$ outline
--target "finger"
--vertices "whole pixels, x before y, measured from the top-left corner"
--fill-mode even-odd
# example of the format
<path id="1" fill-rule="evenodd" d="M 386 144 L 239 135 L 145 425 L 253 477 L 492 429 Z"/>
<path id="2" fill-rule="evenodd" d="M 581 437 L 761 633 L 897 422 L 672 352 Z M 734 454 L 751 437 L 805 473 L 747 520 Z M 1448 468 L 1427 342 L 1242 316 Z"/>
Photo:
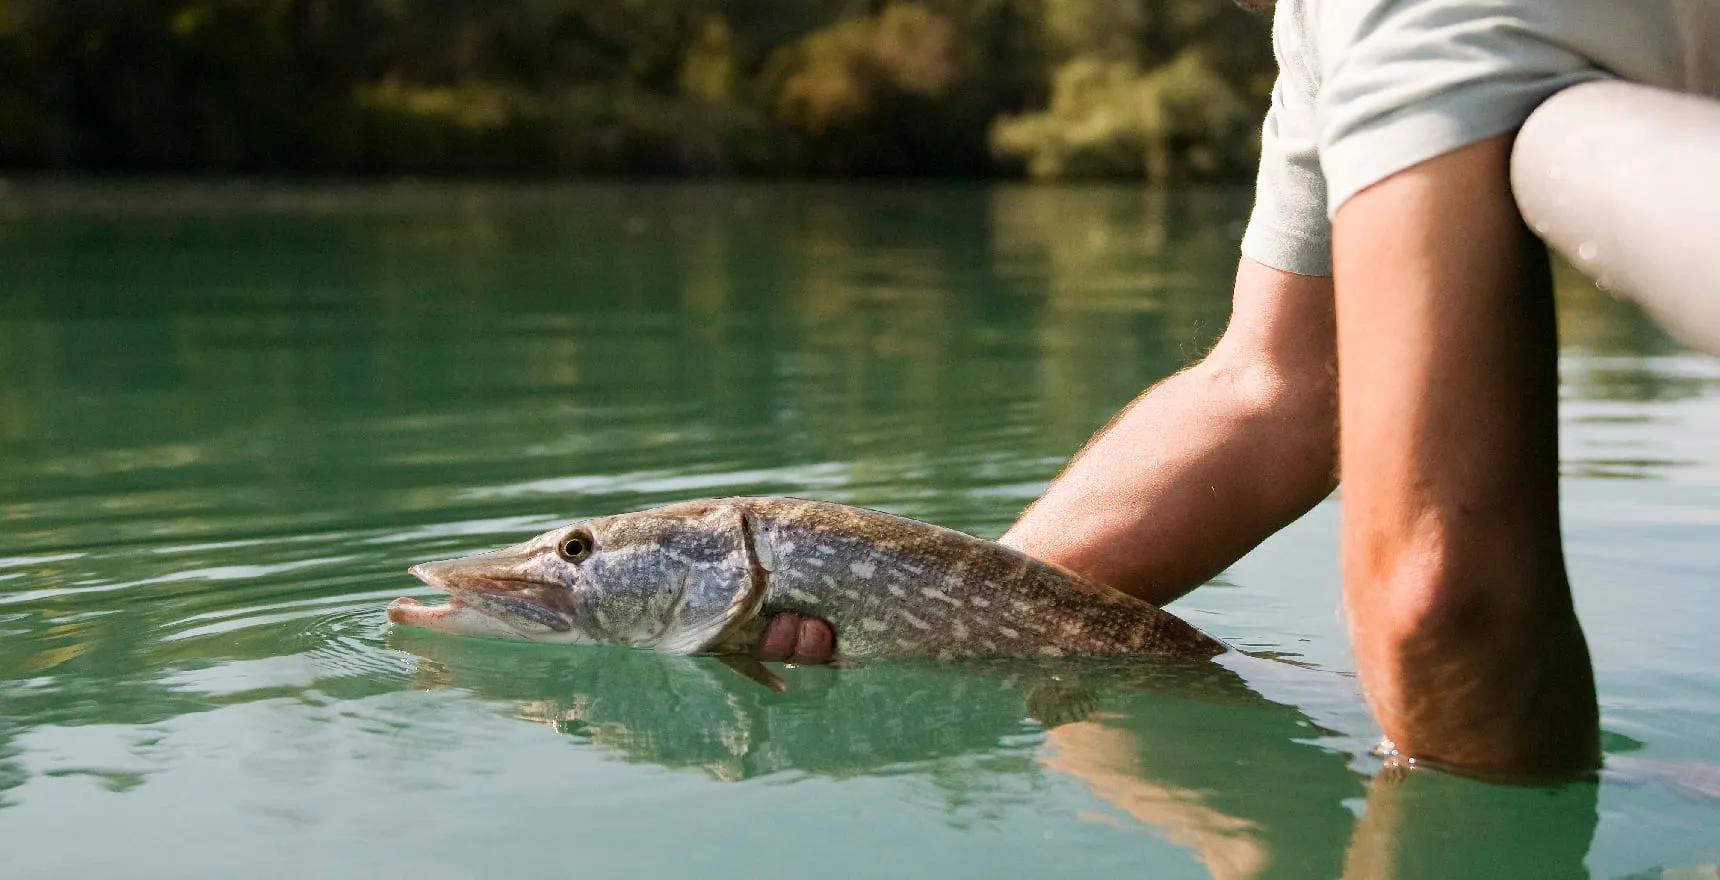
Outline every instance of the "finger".
<path id="1" fill-rule="evenodd" d="M 797 640 L 802 624 L 799 614 L 785 612 L 779 614 L 770 620 L 751 653 L 758 660 L 777 661 L 784 660 L 795 653 Z"/>
<path id="2" fill-rule="evenodd" d="M 819 664 L 827 662 L 834 652 L 834 634 L 828 623 L 814 618 L 804 618 L 799 625 L 796 640 L 790 662 L 808 664 Z"/>

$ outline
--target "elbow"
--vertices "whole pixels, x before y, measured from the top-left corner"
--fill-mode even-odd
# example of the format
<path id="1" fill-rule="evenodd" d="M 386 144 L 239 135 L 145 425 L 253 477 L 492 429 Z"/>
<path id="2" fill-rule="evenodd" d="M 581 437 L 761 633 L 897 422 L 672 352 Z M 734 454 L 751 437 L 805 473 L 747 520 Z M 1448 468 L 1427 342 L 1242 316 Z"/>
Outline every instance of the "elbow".
<path id="1" fill-rule="evenodd" d="M 1384 518 L 1363 518 L 1362 522 L 1346 522 L 1344 541 L 1345 593 L 1352 620 L 1358 642 L 1391 649 L 1398 663 L 1436 665 L 1439 658 L 1470 651 L 1500 650 L 1508 645 L 1529 645 L 1579 632 L 1562 559 L 1555 542 L 1547 546 L 1523 534 L 1480 529 L 1467 522 L 1431 516 L 1406 527 L 1391 529 Z"/>
<path id="2" fill-rule="evenodd" d="M 1336 489 L 1339 472 L 1339 413 L 1335 375 L 1319 375 L 1262 395 L 1261 417 L 1268 422 L 1270 434 L 1278 440 L 1279 455 L 1273 459 L 1272 465 L 1282 468 L 1286 479 L 1294 477 L 1315 502 Z"/>
<path id="3" fill-rule="evenodd" d="M 1371 552 L 1345 553 L 1347 596 L 1355 626 L 1364 627 L 1387 643 L 1405 648 L 1431 647 L 1456 641 L 1484 638 L 1490 616 L 1482 601 L 1485 597 L 1463 573 L 1467 566 L 1448 537 L 1424 530 L 1394 544 L 1387 535 L 1376 534 L 1364 538 Z"/>
<path id="4" fill-rule="evenodd" d="M 1503 779 L 1530 781 L 1563 778 L 1593 770 L 1599 755 L 1594 682 L 1586 647 L 1559 559 L 1520 543 L 1516 555 L 1496 550 L 1472 535 L 1436 524 L 1408 530 L 1411 537 L 1399 543 L 1357 548 L 1346 533 L 1345 594 L 1360 677 L 1371 706 L 1394 750 L 1431 763 Z"/>
<path id="5" fill-rule="evenodd" d="M 1322 360 L 1306 363 L 1289 363 L 1263 356 L 1232 357 L 1217 350 L 1202 366 L 1222 393 L 1234 401 L 1240 418 L 1247 421 L 1249 433 L 1259 438 L 1259 472 L 1262 486 L 1293 496 L 1297 506 L 1308 507 L 1327 496 L 1337 486 L 1338 462 L 1338 394 L 1335 364 Z"/>

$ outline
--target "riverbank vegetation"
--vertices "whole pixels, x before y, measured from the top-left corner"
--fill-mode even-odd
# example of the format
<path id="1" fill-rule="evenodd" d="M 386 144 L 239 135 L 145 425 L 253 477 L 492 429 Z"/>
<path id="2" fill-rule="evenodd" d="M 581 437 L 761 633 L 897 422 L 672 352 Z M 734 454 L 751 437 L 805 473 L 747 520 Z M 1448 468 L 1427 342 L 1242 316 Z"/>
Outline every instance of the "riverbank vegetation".
<path id="1" fill-rule="evenodd" d="M 1142 177 L 1161 181 L 1244 176 L 1250 170 L 1273 70 L 1266 21 L 1221 0 L 183 0 L 141 4 L 123 0 L 0 0 L 0 168 L 35 170 L 262 173 L 587 174 Z"/>

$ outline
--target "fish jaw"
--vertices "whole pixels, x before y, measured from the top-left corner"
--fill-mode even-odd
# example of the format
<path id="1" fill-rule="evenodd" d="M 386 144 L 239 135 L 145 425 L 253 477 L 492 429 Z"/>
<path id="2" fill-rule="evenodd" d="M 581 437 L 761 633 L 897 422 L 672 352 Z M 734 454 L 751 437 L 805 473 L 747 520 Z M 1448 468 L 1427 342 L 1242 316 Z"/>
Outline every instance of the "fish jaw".
<path id="1" fill-rule="evenodd" d="M 498 619 L 482 613 L 460 599 L 452 597 L 449 602 L 439 605 L 429 605 L 409 597 L 400 597 L 387 606 L 387 618 L 394 626 L 413 627 L 455 635 L 482 636 L 506 638 L 525 638 L 521 634 Z"/>
<path id="2" fill-rule="evenodd" d="M 460 558 L 417 564 L 408 569 L 409 574 L 450 594 L 450 601 L 441 605 L 428 605 L 405 596 L 388 605 L 387 616 L 391 624 L 426 629 L 449 634 L 557 642 L 581 641 L 567 616 L 547 602 L 554 586 L 531 574 L 532 563 L 536 554 L 521 546 Z"/>

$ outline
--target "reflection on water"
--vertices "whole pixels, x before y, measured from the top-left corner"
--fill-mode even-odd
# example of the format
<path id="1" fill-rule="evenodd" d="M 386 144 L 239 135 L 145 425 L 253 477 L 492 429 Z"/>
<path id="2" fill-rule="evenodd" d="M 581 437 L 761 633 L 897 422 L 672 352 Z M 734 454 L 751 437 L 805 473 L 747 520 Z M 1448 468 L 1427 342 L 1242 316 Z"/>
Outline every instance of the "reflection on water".
<path id="1" fill-rule="evenodd" d="M 773 695 L 710 661 L 604 649 L 550 650 L 387 632 L 379 609 L 411 583 L 405 565 L 515 540 L 572 518 L 721 493 L 795 493 L 881 508 L 995 535 L 1093 429 L 1139 390 L 1201 355 L 1222 328 L 1246 193 L 1092 188 L 673 185 L 293 187 L 24 184 L 0 203 L 0 868 L 46 876 L 304 873 L 540 871 L 575 851 L 588 874 L 748 874 L 820 863 L 868 874 L 1062 874 L 1253 877 L 1574 875 L 1686 876 L 1713 863 L 1712 810 L 1653 784 L 1510 791 L 1441 777 L 1373 778 L 1372 727 L 1354 690 L 1335 598 L 1334 501 L 1271 542 L 1176 610 L 1236 644 L 1296 659 L 1308 669 L 1239 656 L 1212 666 L 895 665 L 786 671 L 792 691 Z M 1636 312 L 1569 275 L 1561 278 L 1567 528 L 1578 597 L 1597 657 L 1608 730 L 1670 766 L 1719 762 L 1712 528 L 1720 519 L 1720 368 L 1677 350 Z M 1091 696 L 1097 712 L 1047 729 L 1045 694 Z M 511 843 L 474 848 L 454 828 Z"/>
<path id="2" fill-rule="evenodd" d="M 401 630 L 388 643 L 420 658 L 415 687 L 452 688 L 511 705 L 513 716 L 538 723 L 634 762 L 700 769 L 717 780 L 736 781 L 793 771 L 842 779 L 871 774 L 918 777 L 954 823 L 1005 811 L 1042 786 L 1048 771 L 1080 779 L 1102 804 L 1075 818 L 1115 824 L 1135 820 L 1197 850 L 1210 867 L 1248 865 L 1238 876 L 1334 876 L 1340 869 L 1353 818 L 1343 801 L 1363 796 L 1363 779 L 1342 752 L 1319 743 L 1326 732 L 1295 708 L 1261 698 L 1234 670 L 1212 663 L 1153 663 L 1102 660 L 881 663 L 849 670 L 788 668 L 788 693 L 776 694 L 706 658 L 680 658 L 620 649 L 569 652 L 481 643 Z M 1085 692 L 1098 705 L 1091 717 L 1045 731 L 1030 718 L 1035 694 L 1048 687 Z M 1275 853 L 1296 851 L 1295 865 L 1276 864 Z"/>

